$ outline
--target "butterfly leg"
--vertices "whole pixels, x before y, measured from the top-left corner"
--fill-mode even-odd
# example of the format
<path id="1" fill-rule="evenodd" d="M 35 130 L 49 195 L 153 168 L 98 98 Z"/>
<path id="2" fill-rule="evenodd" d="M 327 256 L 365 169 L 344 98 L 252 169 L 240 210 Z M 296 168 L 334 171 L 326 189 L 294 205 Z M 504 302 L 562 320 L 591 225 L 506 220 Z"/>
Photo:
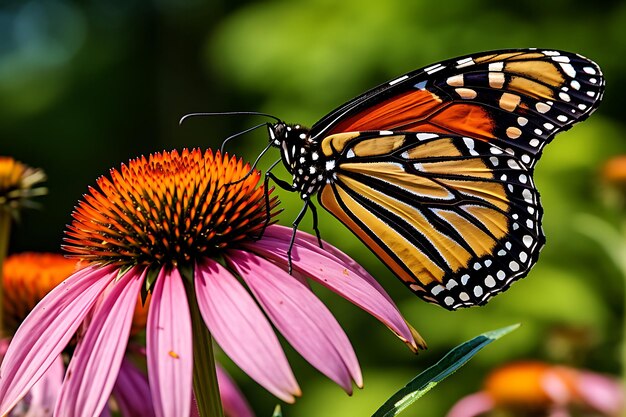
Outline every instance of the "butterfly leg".
<path id="1" fill-rule="evenodd" d="M 308 205 L 311 209 L 312 214 L 313 218 L 313 228 L 315 232 L 318 242 L 319 247 L 323 249 L 323 243 L 322 241 L 320 232 L 318 228 L 318 215 L 317 210 L 314 204 L 310 203 L 310 200 L 306 200 Z"/>
<path id="2" fill-rule="evenodd" d="M 298 227 L 301 221 L 306 213 L 308 206 L 314 207 L 310 202 L 310 200 L 306 199 L 304 204 L 301 210 L 297 216 L 293 223 L 293 230 L 292 235 L 287 253 L 288 259 L 288 271 L 291 275 L 293 266 L 292 261 L 292 250 L 294 245 Z"/>
<path id="3" fill-rule="evenodd" d="M 269 193 L 269 183 L 270 179 L 274 181 L 279 187 L 284 189 L 288 191 L 293 191 L 293 186 L 287 182 L 276 177 L 271 171 L 271 170 L 280 160 L 275 163 L 266 171 L 264 181 L 264 192 L 266 211 L 265 223 L 260 234 L 257 237 L 257 239 L 261 239 L 265 231 L 271 220 L 271 209 Z"/>

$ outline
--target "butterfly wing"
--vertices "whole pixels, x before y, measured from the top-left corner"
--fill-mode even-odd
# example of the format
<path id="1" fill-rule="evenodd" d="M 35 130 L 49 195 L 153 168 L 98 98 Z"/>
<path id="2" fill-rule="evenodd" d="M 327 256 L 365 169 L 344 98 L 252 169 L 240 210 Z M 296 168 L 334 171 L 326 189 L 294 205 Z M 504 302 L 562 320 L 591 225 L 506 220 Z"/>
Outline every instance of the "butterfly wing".
<path id="1" fill-rule="evenodd" d="M 490 297 L 508 288 L 512 282 L 524 276 L 536 261 L 544 240 L 540 223 L 542 214 L 538 194 L 532 181 L 532 169 L 527 167 L 514 155 L 492 142 L 485 142 L 455 135 L 425 133 L 353 132 L 332 135 L 322 140 L 321 149 L 333 169 L 332 177 L 318 194 L 320 204 L 348 227 L 421 298 L 441 305 L 449 309 L 485 303 Z"/>
<path id="2" fill-rule="evenodd" d="M 449 60 L 411 72 L 375 88 L 350 101 L 327 115 L 311 128 L 311 137 L 321 141 L 324 137 L 343 132 L 382 130 L 413 132 L 428 132 L 466 136 L 491 142 L 498 142 L 498 146 L 513 153 L 528 167 L 534 166 L 544 146 L 559 132 L 586 118 L 598 105 L 604 91 L 604 79 L 598 66 L 593 62 L 577 54 L 551 50 L 522 49 L 485 52 Z"/>

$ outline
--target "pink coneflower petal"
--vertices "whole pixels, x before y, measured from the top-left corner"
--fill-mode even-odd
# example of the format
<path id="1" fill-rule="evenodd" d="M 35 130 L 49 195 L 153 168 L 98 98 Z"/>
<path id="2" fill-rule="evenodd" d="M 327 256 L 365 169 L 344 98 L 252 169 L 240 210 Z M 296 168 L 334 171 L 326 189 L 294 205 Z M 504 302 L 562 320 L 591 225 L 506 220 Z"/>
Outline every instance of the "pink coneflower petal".
<path id="1" fill-rule="evenodd" d="M 445 417 L 477 417 L 493 409 L 495 404 L 491 396 L 484 392 L 479 392 L 467 396 L 458 401 L 448 413 Z"/>
<path id="2" fill-rule="evenodd" d="M 0 369 L 0 415 L 5 415 L 27 392 L 57 358 L 68 343 L 104 289 L 117 275 L 117 268 L 113 266 L 100 268 L 88 267 L 75 273 L 49 293 L 33 310 L 18 329 L 6 354 Z"/>
<path id="3" fill-rule="evenodd" d="M 170 270 L 163 268 L 159 274 L 153 290 L 148 317 L 146 341 L 147 345 L 147 354 L 148 374 L 156 417 L 168 417 L 189 416 L 191 406 L 193 354 L 191 318 L 185 290 L 181 275 L 176 268 Z"/>
<path id="4" fill-rule="evenodd" d="M 587 404 L 607 415 L 619 415 L 624 409 L 624 392 L 619 382 L 613 378 L 592 372 L 582 371 L 578 377 L 578 393 Z"/>
<path id="5" fill-rule="evenodd" d="M 117 380 L 112 392 L 120 411 L 121 415 L 125 417 L 152 417 L 155 415 L 147 376 L 142 372 L 129 361 L 124 359 L 121 365 Z"/>
<path id="6" fill-rule="evenodd" d="M 317 369 L 341 386 L 350 394 L 352 390 L 352 378 L 358 386 L 362 386 L 362 378 L 357 358 L 347 337 L 335 319 L 325 306 L 310 290 L 277 266 L 255 255 L 242 251 L 232 250 L 227 252 L 227 259 L 247 284 L 273 323 L 295 349 Z"/>
<path id="7" fill-rule="evenodd" d="M 372 285 L 373 279 L 367 272 L 364 276 L 361 268 L 355 268 L 354 263 L 348 263 L 334 256 L 329 256 L 325 250 L 310 244 L 302 239 L 297 239 L 292 251 L 292 261 L 294 270 L 301 272 L 352 302 L 378 319 L 395 333 L 406 343 L 417 349 L 414 339 L 409 328 L 395 305 L 378 284 Z M 244 244 L 245 248 L 259 254 L 265 258 L 272 259 L 283 265 L 288 265 L 287 251 L 289 248 L 291 236 L 290 229 L 270 226 L 261 240 Z"/>
<path id="8" fill-rule="evenodd" d="M 84 336 L 80 339 L 68 368 L 55 412 L 57 416 L 92 417 L 102 411 L 109 397 L 117 376 L 127 345 L 132 319 L 140 289 L 145 277 L 145 270 L 138 267 L 134 267 L 110 285 L 93 315 Z"/>
<path id="9" fill-rule="evenodd" d="M 202 262 L 197 262 L 195 270 L 195 285 L 199 309 L 206 324 L 216 341 L 228 356 L 252 378 L 280 399 L 290 403 L 294 401 L 294 396 L 300 395 L 300 390 L 283 351 L 273 330 L 265 317 L 250 295 L 231 273 L 218 263 L 207 258 Z"/>
<path id="10" fill-rule="evenodd" d="M 29 399 L 28 410 L 24 417 L 52 417 L 53 413 L 61 388 L 65 372 L 65 368 L 63 360 L 60 355 L 48 369 L 37 383 L 29 390 Z"/>
<path id="11" fill-rule="evenodd" d="M 254 414 L 245 398 L 235 383 L 224 369 L 216 363 L 217 380 L 218 378 L 219 389 L 223 407 L 226 417 L 254 417 Z"/>

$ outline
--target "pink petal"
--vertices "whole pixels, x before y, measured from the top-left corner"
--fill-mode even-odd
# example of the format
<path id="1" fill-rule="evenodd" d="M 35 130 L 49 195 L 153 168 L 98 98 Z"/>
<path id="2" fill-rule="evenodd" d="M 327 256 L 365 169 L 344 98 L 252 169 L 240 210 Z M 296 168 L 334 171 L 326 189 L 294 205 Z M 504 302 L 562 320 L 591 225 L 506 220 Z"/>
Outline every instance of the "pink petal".
<path id="1" fill-rule="evenodd" d="M 417 346 L 410 330 L 399 311 L 391 299 L 377 282 L 359 266 L 353 262 L 347 262 L 334 254 L 326 251 L 298 237 L 292 251 L 292 261 L 294 270 L 305 274 L 353 303 L 374 316 L 389 328 L 402 340 L 417 351 Z M 262 256 L 283 265 L 285 269 L 288 264 L 287 252 L 290 242 L 286 228 L 278 229 L 274 226 L 268 227 L 263 239 L 242 245 L 248 249 Z"/>
<path id="2" fill-rule="evenodd" d="M 119 407 L 121 415 L 125 417 L 152 417 L 155 415 L 147 376 L 128 360 L 124 359 L 122 362 L 116 383 L 113 389 L 112 393 Z"/>
<path id="3" fill-rule="evenodd" d="M 15 334 L 0 368 L 0 415 L 6 414 L 21 399 L 57 358 L 70 340 L 106 286 L 116 277 L 118 268 L 111 266 L 101 268 L 87 267 L 75 273 L 51 291 L 33 310 L 24 321 Z"/>
<path id="4" fill-rule="evenodd" d="M 276 336 L 267 320 L 250 295 L 231 273 L 218 263 L 206 258 L 203 262 L 196 264 L 195 273 L 195 285 L 199 308 L 205 322 L 216 341 L 228 356 L 252 378 L 276 396 L 287 402 L 294 402 L 294 396 L 300 395 L 300 390 Z"/>
<path id="5" fill-rule="evenodd" d="M 65 371 L 65 367 L 62 356 L 59 356 L 48 369 L 37 383 L 33 386 L 29 392 L 30 396 L 30 401 L 28 411 L 23 417 L 52 417 L 54 409 L 60 393 Z"/>
<path id="6" fill-rule="evenodd" d="M 163 268 L 157 278 L 152 294 L 148 317 L 146 342 L 147 346 L 147 354 L 148 374 L 155 412 L 158 417 L 170 417 L 189 416 L 191 408 L 192 388 L 193 354 L 191 319 L 186 294 L 181 275 L 177 269 L 167 270 Z"/>
<path id="7" fill-rule="evenodd" d="M 274 264 L 248 252 L 232 250 L 228 252 L 227 260 L 245 281 L 273 323 L 289 342 L 303 357 L 324 374 L 344 388 L 348 393 L 352 393 L 352 378 L 358 386 L 362 386 L 362 378 L 357 358 L 347 337 L 336 320 L 321 301 L 310 290 Z"/>
<path id="8" fill-rule="evenodd" d="M 216 369 L 220 395 L 222 400 L 222 404 L 224 411 L 226 417 L 254 417 L 254 414 L 245 398 L 235 383 L 224 369 L 216 363 Z"/>
<path id="9" fill-rule="evenodd" d="M 91 417 L 101 413 L 107 402 L 118 374 L 128 341 L 134 311 L 140 289 L 145 277 L 145 269 L 134 267 L 111 284 L 94 314 L 83 337 L 79 342 L 70 363 L 55 412 L 59 416 Z"/>
<path id="10" fill-rule="evenodd" d="M 618 415 L 624 411 L 624 392 L 619 382 L 613 378 L 599 374 L 588 372 L 581 372 L 578 378 L 579 383 L 578 390 L 579 394 L 587 404 L 607 415 Z"/>
<path id="11" fill-rule="evenodd" d="M 479 416 L 492 410 L 494 406 L 494 402 L 489 395 L 483 392 L 479 392 L 467 396 L 458 401 L 448 413 L 445 417 L 474 417 Z"/>

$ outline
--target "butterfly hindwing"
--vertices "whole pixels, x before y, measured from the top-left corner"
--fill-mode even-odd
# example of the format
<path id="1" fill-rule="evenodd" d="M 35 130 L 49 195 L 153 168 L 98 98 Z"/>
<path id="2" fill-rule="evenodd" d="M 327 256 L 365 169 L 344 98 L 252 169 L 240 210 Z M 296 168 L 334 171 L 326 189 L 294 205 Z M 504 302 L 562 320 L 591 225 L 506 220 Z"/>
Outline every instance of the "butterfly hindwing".
<path id="1" fill-rule="evenodd" d="M 506 289 L 514 281 L 524 276 L 535 262 L 545 239 L 541 230 L 541 210 L 538 194 L 532 181 L 532 170 L 515 156 L 495 144 L 455 135 L 403 132 L 355 132 L 332 135 L 322 140 L 321 149 L 333 169 L 332 176 L 318 194 L 320 204 L 346 225 L 420 297 L 450 309 L 484 303 L 492 296 Z"/>
<path id="2" fill-rule="evenodd" d="M 586 118 L 598 105 L 603 93 L 604 79 L 598 65 L 579 55 L 562 51 L 525 49 L 485 52 L 449 60 L 414 71 L 379 86 L 346 103 L 316 123 L 311 130 L 311 136 L 320 140 L 326 136 L 342 132 L 384 130 L 441 133 L 472 137 L 481 140 L 492 142 L 514 154 L 529 167 L 534 166 L 544 146 L 559 132 Z"/>

